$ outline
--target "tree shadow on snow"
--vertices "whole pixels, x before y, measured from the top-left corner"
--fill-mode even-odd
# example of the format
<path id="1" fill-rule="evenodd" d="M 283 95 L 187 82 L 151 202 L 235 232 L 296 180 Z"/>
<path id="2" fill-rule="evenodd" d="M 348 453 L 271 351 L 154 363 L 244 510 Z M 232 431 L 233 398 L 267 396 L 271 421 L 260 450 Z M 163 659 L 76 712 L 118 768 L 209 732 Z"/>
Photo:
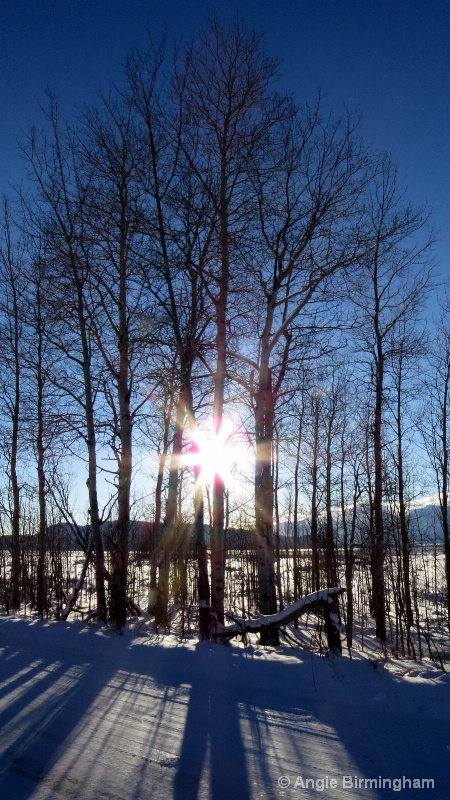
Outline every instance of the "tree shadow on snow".
<path id="1" fill-rule="evenodd" d="M 218 674 L 213 670 L 206 675 L 191 676 L 192 683 L 181 751 L 174 786 L 174 800 L 195 800 L 202 795 L 201 779 L 205 769 L 209 772 L 209 797 L 213 800 L 227 800 L 231 797 L 247 800 L 251 798 L 246 762 L 245 748 L 240 726 L 238 706 L 215 678 Z M 198 649 L 204 650 L 206 645 L 200 644 Z"/>
<path id="2" fill-rule="evenodd" d="M 107 684 L 116 671 L 114 661 L 98 659 L 95 646 L 90 636 L 84 638 L 80 647 L 74 627 L 61 639 L 60 633 L 65 623 L 48 624 L 40 621 L 30 624 L 17 620 L 3 618 L 0 622 L 2 650 L 0 661 L 0 798 L 19 800 L 25 800 L 36 792 L 36 787 L 56 762 L 60 754 L 70 747 L 75 729 L 87 715 L 99 692 L 99 688 Z M 11 625 L 15 636 L 7 643 Z M 18 626 L 22 627 L 21 634 L 17 637 Z M 78 634 L 86 631 L 77 626 Z M 64 644 L 70 645 L 66 650 Z"/>
<path id="3" fill-rule="evenodd" d="M 290 659 L 261 657 L 258 650 L 201 643 L 175 646 L 168 643 L 97 634 L 72 624 L 60 635 L 62 623 L 25 625 L 0 619 L 0 640 L 5 645 L 0 660 L 0 798 L 23 800 L 33 797 L 96 800 L 101 797 L 134 800 L 245 800 L 289 798 L 300 792 L 294 790 L 294 780 L 349 775 L 394 777 L 398 774 L 436 778 L 434 800 L 448 798 L 443 781 L 448 760 L 449 726 L 436 725 L 432 710 L 440 705 L 445 694 L 432 685 L 417 688 L 417 693 L 388 674 L 374 672 L 370 665 L 347 661 L 343 671 L 332 662 L 294 650 Z M 393 792 L 376 788 L 341 793 L 320 792 L 321 797 L 386 798 Z M 408 731 L 419 721 L 423 736 L 408 739 Z M 287 791 L 277 784 L 279 776 L 288 776 L 292 787 Z M 302 797 L 317 797 L 317 790 L 301 790 Z M 401 797 L 416 796 L 417 791 L 405 789 Z M 22 625 L 23 641 L 16 634 L 16 625 Z M 14 633 L 8 646 L 8 629 Z"/>

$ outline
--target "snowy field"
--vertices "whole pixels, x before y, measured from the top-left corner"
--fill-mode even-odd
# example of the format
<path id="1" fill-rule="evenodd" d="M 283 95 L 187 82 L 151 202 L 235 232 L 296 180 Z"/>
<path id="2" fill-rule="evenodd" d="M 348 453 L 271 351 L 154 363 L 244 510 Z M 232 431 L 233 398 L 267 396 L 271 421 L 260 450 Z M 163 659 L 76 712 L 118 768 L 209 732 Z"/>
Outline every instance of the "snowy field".
<path id="1" fill-rule="evenodd" d="M 375 667 L 368 654 L 324 659 L 305 650 L 283 647 L 276 651 L 236 644 L 226 647 L 192 639 L 180 642 L 174 637 L 137 636 L 137 629 L 128 629 L 123 637 L 77 622 L 51 623 L 1 616 L 0 621 L 0 800 L 207 800 L 251 800 L 271 798 L 424 798 L 450 800 L 450 677 L 429 664 L 390 660 Z"/>

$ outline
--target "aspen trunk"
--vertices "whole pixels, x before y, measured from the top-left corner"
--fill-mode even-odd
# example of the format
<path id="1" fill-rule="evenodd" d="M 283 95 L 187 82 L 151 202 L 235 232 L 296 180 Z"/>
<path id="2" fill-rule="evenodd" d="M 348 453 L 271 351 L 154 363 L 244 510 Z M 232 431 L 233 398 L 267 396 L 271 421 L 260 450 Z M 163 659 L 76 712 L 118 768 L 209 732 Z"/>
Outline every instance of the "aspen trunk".
<path id="1" fill-rule="evenodd" d="M 132 473 L 132 422 L 130 406 L 129 369 L 128 334 L 126 316 L 126 303 L 123 297 L 119 312 L 121 321 L 119 336 L 119 350 L 120 366 L 118 382 L 118 398 L 120 418 L 120 453 L 118 457 L 118 515 L 116 533 L 116 539 L 114 543 L 111 596 L 111 614 L 113 623 L 120 632 L 126 624 L 127 612 L 127 581 L 129 546 L 130 506 L 131 479 Z"/>
<path id="2" fill-rule="evenodd" d="M 13 311 L 14 317 L 13 321 L 14 331 L 14 395 L 12 413 L 12 431 L 10 465 L 10 480 L 12 495 L 12 517 L 11 522 L 12 544 L 12 582 L 11 605 L 14 610 L 20 610 L 21 565 L 20 542 L 20 493 L 17 469 L 19 434 L 19 420 L 21 396 L 20 391 L 20 374 L 18 305 L 15 287 L 13 287 Z"/>
<path id="3" fill-rule="evenodd" d="M 374 493 L 373 497 L 374 509 L 374 533 L 372 543 L 372 594 L 373 614 L 375 619 L 376 635 L 382 643 L 386 641 L 386 619 L 384 565 L 385 547 L 383 512 L 383 476 L 382 453 L 382 437 L 381 432 L 382 420 L 384 361 L 380 341 L 378 344 L 375 384 L 375 408 L 373 430 L 374 476 Z"/>
<path id="4" fill-rule="evenodd" d="M 44 411 L 43 407 L 44 397 L 44 384 L 42 350 L 43 343 L 42 336 L 41 303 L 40 287 L 38 285 L 36 294 L 37 350 L 36 376 L 37 402 L 37 433 L 36 438 L 39 516 L 37 581 L 37 611 L 42 619 L 48 611 L 47 595 L 45 581 L 46 528 L 45 468 L 44 429 Z"/>
<path id="5" fill-rule="evenodd" d="M 169 473 L 168 491 L 165 516 L 161 534 L 161 546 L 159 550 L 159 568 L 157 594 L 156 601 L 153 609 L 149 606 L 149 611 L 154 610 L 157 625 L 168 628 L 169 624 L 168 612 L 169 598 L 169 585 L 170 567 L 173 554 L 173 546 L 177 517 L 177 505 L 180 461 L 182 454 L 182 443 L 184 426 L 185 408 L 184 394 L 181 388 L 178 399 Z"/>
<path id="6" fill-rule="evenodd" d="M 314 416 L 313 451 L 313 458 L 311 474 L 312 482 L 311 511 L 311 568 L 312 576 L 311 578 L 313 591 L 318 591 L 320 584 L 320 569 L 319 546 L 318 523 L 317 498 L 318 482 L 318 463 L 319 415 L 318 400 L 315 401 Z"/>
<path id="7" fill-rule="evenodd" d="M 107 609 L 104 579 L 105 563 L 103 541 L 100 526 L 100 521 L 97 486 L 97 451 L 91 366 L 90 345 L 85 314 L 85 304 L 81 280 L 78 274 L 75 256 L 72 252 L 70 254 L 73 278 L 76 292 L 78 328 L 83 359 L 84 404 L 88 458 L 88 477 L 87 481 L 89 500 L 89 513 L 95 556 L 95 572 L 97 611 L 97 620 L 103 623 L 107 622 Z"/>
<path id="8" fill-rule="evenodd" d="M 259 384 L 255 400 L 255 430 L 256 452 L 255 475 L 255 524 L 258 571 L 259 605 L 260 612 L 265 615 L 275 614 L 277 610 L 273 539 L 273 510 L 274 500 L 273 491 L 272 448 L 274 417 L 271 371 L 267 365 L 261 367 Z M 279 644 L 278 630 L 275 628 L 261 631 L 261 643 L 275 646 Z"/>

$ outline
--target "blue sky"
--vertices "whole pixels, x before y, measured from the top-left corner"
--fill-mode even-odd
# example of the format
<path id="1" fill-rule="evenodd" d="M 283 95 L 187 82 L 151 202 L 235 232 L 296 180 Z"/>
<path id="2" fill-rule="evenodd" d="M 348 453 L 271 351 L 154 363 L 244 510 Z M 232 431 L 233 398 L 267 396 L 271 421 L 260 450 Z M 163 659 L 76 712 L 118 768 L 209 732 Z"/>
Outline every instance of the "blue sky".
<path id="1" fill-rule="evenodd" d="M 40 117 L 39 102 L 43 102 L 46 86 L 57 93 L 64 113 L 72 114 L 75 106 L 94 100 L 96 89 L 120 78 L 122 63 L 133 44 L 145 46 L 148 30 L 157 40 L 166 26 L 170 38 L 190 38 L 215 8 L 225 18 L 240 12 L 251 26 L 264 31 L 268 53 L 282 59 L 283 85 L 300 100 L 311 100 L 320 88 L 326 105 L 338 112 L 344 107 L 362 114 L 362 128 L 367 139 L 380 149 L 389 151 L 399 167 L 401 181 L 413 201 L 429 203 L 440 238 L 436 253 L 442 275 L 450 275 L 450 4 L 445 0 L 222 0 L 221 4 L 206 0 L 17 0 L 2 0 L 0 11 L 0 195 L 8 191 L 8 185 L 24 176 L 24 165 L 18 155 L 17 143 Z"/>

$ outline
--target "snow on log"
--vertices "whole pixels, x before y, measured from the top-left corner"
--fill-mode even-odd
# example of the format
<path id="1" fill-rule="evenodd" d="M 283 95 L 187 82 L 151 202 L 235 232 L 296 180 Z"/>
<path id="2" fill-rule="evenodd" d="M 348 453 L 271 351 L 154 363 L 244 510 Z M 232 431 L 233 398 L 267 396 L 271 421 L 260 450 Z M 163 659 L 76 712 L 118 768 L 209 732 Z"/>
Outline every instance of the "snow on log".
<path id="1" fill-rule="evenodd" d="M 264 615 L 258 614 L 254 619 L 244 619 L 228 614 L 227 617 L 233 621 L 232 625 L 223 626 L 217 625 L 216 636 L 224 639 L 228 639 L 248 633 L 256 633 L 263 630 L 276 628 L 284 626 L 306 613 L 322 610 L 325 622 L 325 628 L 330 649 L 341 651 L 340 636 L 340 622 L 335 601 L 337 597 L 345 592 L 344 588 L 335 587 L 323 589 L 301 598 L 283 610 L 273 615 Z"/>

